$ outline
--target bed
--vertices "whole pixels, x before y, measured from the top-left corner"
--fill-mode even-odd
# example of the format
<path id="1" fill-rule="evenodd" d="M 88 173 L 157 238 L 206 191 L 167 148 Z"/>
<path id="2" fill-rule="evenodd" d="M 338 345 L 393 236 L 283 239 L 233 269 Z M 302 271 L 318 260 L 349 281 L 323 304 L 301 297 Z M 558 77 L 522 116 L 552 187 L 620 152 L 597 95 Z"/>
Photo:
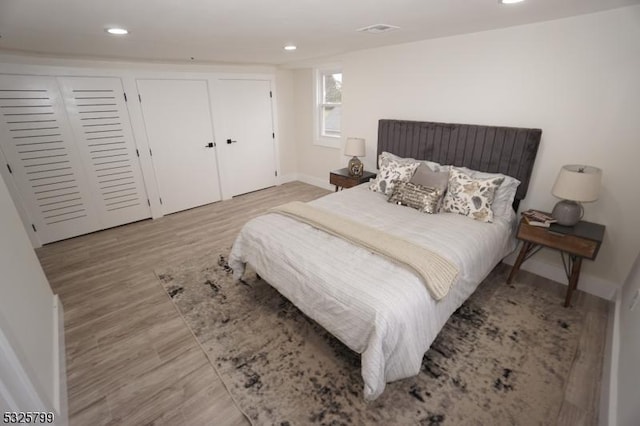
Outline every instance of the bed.
<path id="1" fill-rule="evenodd" d="M 516 208 L 519 202 L 525 197 L 542 131 L 533 129 L 392 120 L 379 120 L 377 153 L 389 152 L 401 157 L 469 168 L 478 172 L 501 173 L 520 181 L 513 202 L 513 208 L 495 218 L 492 223 L 480 222 L 456 213 L 425 214 L 411 208 L 388 203 L 387 195 L 369 190 L 368 184 L 331 194 L 308 203 L 317 209 L 347 218 L 429 249 L 457 267 L 457 274 L 447 294 L 438 301 L 415 272 L 370 250 L 295 219 L 278 213 L 269 213 L 248 221 L 235 240 L 229 259 L 235 278 L 242 278 L 247 263 L 268 283 L 352 350 L 360 354 L 365 399 L 374 400 L 384 391 L 386 383 L 418 374 L 423 356 L 452 313 L 466 300 L 501 259 L 515 249 Z"/>

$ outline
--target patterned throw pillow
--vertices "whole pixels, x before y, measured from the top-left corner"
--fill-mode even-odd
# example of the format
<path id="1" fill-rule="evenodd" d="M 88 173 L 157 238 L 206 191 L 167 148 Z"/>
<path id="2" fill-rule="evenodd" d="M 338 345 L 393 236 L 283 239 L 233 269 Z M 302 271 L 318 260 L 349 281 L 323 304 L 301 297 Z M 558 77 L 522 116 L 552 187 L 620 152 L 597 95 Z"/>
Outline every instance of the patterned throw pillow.
<path id="1" fill-rule="evenodd" d="M 483 179 L 475 179 L 460 171 L 453 168 L 451 168 L 447 192 L 442 204 L 441 211 L 461 214 L 471 217 L 476 220 L 484 222 L 493 222 L 493 213 L 491 206 L 493 202 L 495 191 L 504 180 L 504 177 Z"/>
<path id="2" fill-rule="evenodd" d="M 437 213 L 438 204 L 443 194 L 442 190 L 417 184 L 411 182 L 395 181 L 392 193 L 387 202 L 407 206 L 416 209 L 421 212 L 430 214 Z"/>
<path id="3" fill-rule="evenodd" d="M 477 171 L 463 167 L 458 168 L 458 170 L 469 175 L 475 179 L 480 178 L 485 179 L 489 178 L 502 177 L 505 179 L 496 191 L 494 195 L 494 199 L 492 205 L 492 210 L 494 214 L 494 218 L 506 217 L 510 217 L 513 211 L 512 204 L 516 195 L 517 189 L 521 182 L 513 177 L 499 173 L 489 173 Z"/>
<path id="4" fill-rule="evenodd" d="M 380 192 L 386 195 L 391 194 L 395 180 L 402 181 L 409 181 L 420 163 L 418 162 L 401 162 L 380 156 L 380 169 L 378 175 L 370 184 L 370 189 L 376 192 Z"/>

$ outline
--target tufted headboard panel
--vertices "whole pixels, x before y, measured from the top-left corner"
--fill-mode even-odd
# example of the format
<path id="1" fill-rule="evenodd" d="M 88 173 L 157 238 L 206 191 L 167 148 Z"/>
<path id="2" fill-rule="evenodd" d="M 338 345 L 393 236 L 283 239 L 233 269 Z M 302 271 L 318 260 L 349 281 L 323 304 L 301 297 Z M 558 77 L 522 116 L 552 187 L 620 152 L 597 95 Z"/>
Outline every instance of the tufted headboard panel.
<path id="1" fill-rule="evenodd" d="M 521 182 L 515 197 L 514 208 L 526 195 L 541 137 L 542 130 L 537 129 L 461 124 L 380 119 L 378 130 L 378 157 L 381 152 L 386 151 L 402 157 L 409 157 L 420 160 L 428 160 L 485 172 L 500 173 L 514 177 Z"/>

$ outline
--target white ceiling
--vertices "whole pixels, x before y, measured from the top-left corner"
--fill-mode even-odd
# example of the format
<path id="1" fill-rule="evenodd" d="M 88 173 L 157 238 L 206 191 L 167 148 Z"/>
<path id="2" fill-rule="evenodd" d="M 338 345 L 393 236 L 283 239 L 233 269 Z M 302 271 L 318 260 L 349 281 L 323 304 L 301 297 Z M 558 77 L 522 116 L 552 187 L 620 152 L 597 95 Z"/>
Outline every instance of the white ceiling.
<path id="1" fill-rule="evenodd" d="M 199 0 L 0 0 L 0 51 L 33 53 L 69 57 L 96 58 L 170 62 L 186 62 L 209 63 L 288 64 L 368 48 L 549 20 L 637 4 L 640 0 L 529 0 L 515 5 L 500 5 L 497 0 Z M 355 32 L 357 28 L 380 23 L 400 26 L 401 30 L 379 35 Z M 120 37 L 107 34 L 104 29 L 110 26 L 123 26 L 131 32 L 128 36 Z M 299 48 L 294 52 L 284 52 L 283 45 L 294 42 Z"/>

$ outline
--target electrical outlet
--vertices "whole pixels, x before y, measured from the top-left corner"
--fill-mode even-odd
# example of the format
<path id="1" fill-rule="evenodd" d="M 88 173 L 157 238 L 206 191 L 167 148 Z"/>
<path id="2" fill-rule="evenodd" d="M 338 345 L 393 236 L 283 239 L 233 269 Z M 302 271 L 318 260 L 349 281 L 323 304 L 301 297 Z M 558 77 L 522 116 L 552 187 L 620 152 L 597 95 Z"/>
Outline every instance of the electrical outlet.
<path id="1" fill-rule="evenodd" d="M 630 311 L 634 311 L 634 310 L 638 304 L 638 302 L 640 299 L 640 289 L 637 289 L 633 297 L 630 305 L 629 308 Z"/>

